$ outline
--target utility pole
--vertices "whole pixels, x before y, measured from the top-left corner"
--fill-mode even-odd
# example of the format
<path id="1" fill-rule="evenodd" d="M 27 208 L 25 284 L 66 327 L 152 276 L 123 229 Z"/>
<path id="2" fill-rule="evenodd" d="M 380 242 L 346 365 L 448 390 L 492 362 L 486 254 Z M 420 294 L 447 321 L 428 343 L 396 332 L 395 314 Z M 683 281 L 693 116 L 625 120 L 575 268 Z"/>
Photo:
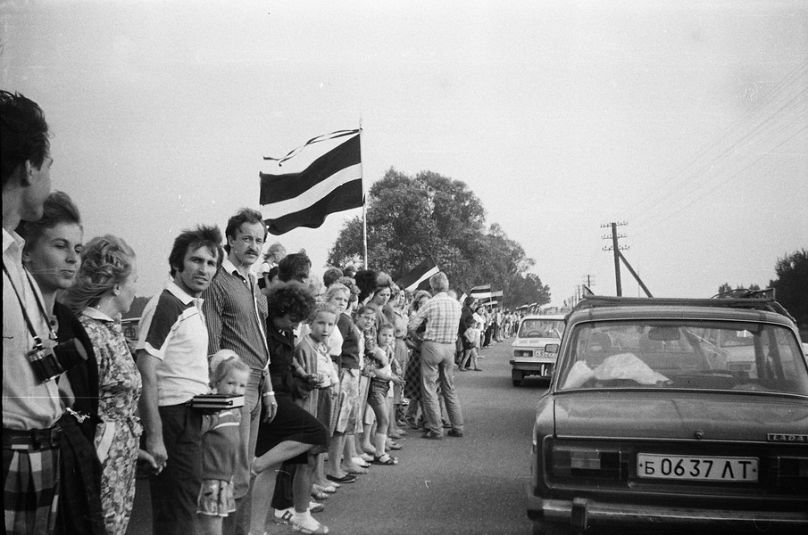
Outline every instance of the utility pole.
<path id="1" fill-rule="evenodd" d="M 594 277 L 590 274 L 583 275 L 584 289 L 585 295 L 594 295 L 594 292 L 592 291 L 592 287 L 594 283 Z"/>
<path id="2" fill-rule="evenodd" d="M 619 238 L 625 238 L 626 236 L 622 234 L 618 235 L 617 230 L 617 226 L 626 226 L 628 223 L 624 221 L 621 222 L 612 222 L 608 224 L 602 224 L 600 228 L 611 228 L 611 236 L 607 235 L 602 235 L 602 239 L 611 239 L 612 245 L 603 247 L 603 251 L 613 251 L 615 272 L 616 290 L 616 296 L 622 296 L 622 290 L 620 268 L 620 251 L 628 249 L 630 247 L 619 245 Z"/>

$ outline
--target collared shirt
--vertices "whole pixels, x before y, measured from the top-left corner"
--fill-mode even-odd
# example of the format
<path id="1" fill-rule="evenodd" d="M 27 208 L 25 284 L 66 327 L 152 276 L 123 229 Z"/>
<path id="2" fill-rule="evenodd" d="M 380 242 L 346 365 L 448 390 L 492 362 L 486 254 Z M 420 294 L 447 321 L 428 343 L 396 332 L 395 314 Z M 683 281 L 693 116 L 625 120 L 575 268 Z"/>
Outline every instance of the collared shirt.
<path id="1" fill-rule="evenodd" d="M 213 354 L 221 349 L 232 349 L 254 370 L 266 369 L 270 359 L 265 332 L 268 309 L 266 299 L 258 287 L 256 277 L 252 273 L 246 278 L 240 273 L 227 257 L 203 296 L 205 300 L 204 309 L 208 328 L 209 354 Z"/>
<path id="2" fill-rule="evenodd" d="M 139 326 L 139 338 L 136 349 L 143 350 L 160 361 L 156 367 L 158 398 L 158 406 L 170 406 L 186 402 L 196 395 L 206 393 L 209 389 L 209 376 L 207 355 L 208 337 L 205 318 L 202 312 L 203 301 L 188 294 L 173 281 L 169 281 L 162 293 L 152 298 L 144 309 Z"/>
<path id="3" fill-rule="evenodd" d="M 63 414 L 56 380 L 41 382 L 35 376 L 26 355 L 34 348 L 34 342 L 26 324 L 15 289 L 19 294 L 36 333 L 43 341 L 47 341 L 49 333 L 47 321 L 39 307 L 37 299 L 43 302 L 38 286 L 22 266 L 22 252 L 25 241 L 15 232 L 10 233 L 3 228 L 3 264 L 8 272 L 3 274 L 3 427 L 17 430 L 40 429 L 51 427 Z"/>
<path id="4" fill-rule="evenodd" d="M 445 292 L 439 292 L 426 302 L 410 320 L 408 327 L 409 331 L 415 331 L 426 320 L 426 329 L 422 338 L 426 341 L 431 341 L 441 343 L 453 343 L 457 340 L 461 311 L 460 303 L 452 298 Z"/>

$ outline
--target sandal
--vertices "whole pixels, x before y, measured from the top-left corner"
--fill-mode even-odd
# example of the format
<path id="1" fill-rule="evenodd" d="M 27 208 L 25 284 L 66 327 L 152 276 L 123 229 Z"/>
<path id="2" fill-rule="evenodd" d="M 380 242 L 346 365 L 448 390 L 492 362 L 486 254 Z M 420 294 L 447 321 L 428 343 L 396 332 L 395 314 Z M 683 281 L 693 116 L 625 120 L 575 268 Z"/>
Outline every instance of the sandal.
<path id="1" fill-rule="evenodd" d="M 367 474 L 369 473 L 367 469 L 362 467 L 356 466 L 358 467 L 354 467 L 350 468 L 344 467 L 345 471 L 350 475 L 362 475 Z"/>
<path id="2" fill-rule="evenodd" d="M 326 534 L 329 532 L 327 527 L 311 517 L 304 519 L 293 518 L 290 522 L 294 530 L 309 535 L 315 534 L 320 535 Z"/>
<path id="3" fill-rule="evenodd" d="M 327 500 L 329 496 L 328 494 L 315 488 L 314 487 L 311 493 L 311 497 L 315 499 L 315 500 L 322 501 Z"/>
<path id="4" fill-rule="evenodd" d="M 394 450 L 399 450 L 402 448 L 401 444 L 397 442 L 392 441 L 387 445 L 387 449 Z"/>
<path id="5" fill-rule="evenodd" d="M 379 457 L 375 457 L 373 461 L 374 464 L 383 465 L 398 465 L 398 458 L 390 456 L 390 455 L 386 453 Z"/>
<path id="6" fill-rule="evenodd" d="M 321 485 L 316 483 L 312 486 L 316 490 L 328 494 L 332 494 L 336 493 L 337 488 L 335 484 Z"/>

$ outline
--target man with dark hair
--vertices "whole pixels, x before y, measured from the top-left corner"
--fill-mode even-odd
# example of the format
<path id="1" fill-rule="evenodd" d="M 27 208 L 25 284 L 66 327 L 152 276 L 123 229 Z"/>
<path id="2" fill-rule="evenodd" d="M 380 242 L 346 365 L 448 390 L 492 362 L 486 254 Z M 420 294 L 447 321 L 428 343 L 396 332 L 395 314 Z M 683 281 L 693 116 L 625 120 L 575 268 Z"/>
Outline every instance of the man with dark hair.
<path id="1" fill-rule="evenodd" d="M 57 422 L 63 413 L 56 381 L 43 364 L 54 360 L 52 349 L 58 336 L 51 328 L 39 289 L 21 263 L 25 241 L 15 231 L 21 221 L 36 221 L 42 217 L 44 203 L 51 191 L 50 168 L 53 161 L 49 154 L 48 126 L 41 108 L 34 102 L 19 94 L 0 90 L 0 173 L 2 177 L 3 243 L 3 441 L 4 528 L 7 533 L 51 533 L 55 525 L 59 491 L 60 431 Z"/>
<path id="2" fill-rule="evenodd" d="M 140 407 L 146 449 L 155 459 L 157 470 L 150 480 L 152 506 L 153 532 L 170 535 L 187 535 L 193 528 L 201 482 L 201 413 L 190 408 L 188 403 L 195 395 L 204 394 L 209 390 L 208 351 L 208 336 L 200 295 L 208 288 L 221 262 L 221 232 L 218 227 L 200 226 L 195 229 L 183 231 L 175 240 L 169 257 L 170 271 L 173 277 L 161 294 L 152 298 L 144 309 L 139 328 L 136 357 L 143 383 Z"/>
<path id="3" fill-rule="evenodd" d="M 267 301 L 259 287 L 257 279 L 250 269 L 260 259 L 267 232 L 261 213 L 244 207 L 228 220 L 225 234 L 227 255 L 210 286 L 204 294 L 204 311 L 208 328 L 208 353 L 213 354 L 222 349 L 230 349 L 236 352 L 251 369 L 240 426 L 242 444 L 237 456 L 234 484 L 237 512 L 225 520 L 224 533 L 248 534 L 250 519 L 250 464 L 254 455 L 262 406 L 267 420 L 273 419 L 278 406 L 267 374 L 270 358 L 266 335 Z"/>
<path id="4" fill-rule="evenodd" d="M 279 269 L 278 278 L 281 282 L 287 282 L 293 280 L 307 284 L 310 274 L 311 262 L 308 256 L 304 253 L 293 253 L 284 257 L 278 265 Z"/>

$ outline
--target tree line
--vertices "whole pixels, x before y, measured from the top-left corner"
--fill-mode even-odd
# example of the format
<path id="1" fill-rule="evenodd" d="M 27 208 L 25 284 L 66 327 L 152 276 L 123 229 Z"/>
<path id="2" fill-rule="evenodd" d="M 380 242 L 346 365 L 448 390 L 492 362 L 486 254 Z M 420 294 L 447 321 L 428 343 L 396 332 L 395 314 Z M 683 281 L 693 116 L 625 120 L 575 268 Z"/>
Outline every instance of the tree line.
<path id="1" fill-rule="evenodd" d="M 389 273 L 396 281 L 430 256 L 449 279 L 452 286 L 462 293 L 477 285 L 490 284 L 494 290 L 503 290 L 504 308 L 511 308 L 530 303 L 546 304 L 550 302 L 550 287 L 542 283 L 539 276 L 529 270 L 535 266 L 535 260 L 527 257 L 521 245 L 510 239 L 498 223 L 486 225 L 486 212 L 479 198 L 461 181 L 451 179 L 431 171 L 422 171 L 412 177 L 391 167 L 381 179 L 371 186 L 366 203 L 368 267 Z M 360 263 L 363 252 L 363 219 L 358 216 L 345 223 L 328 255 L 328 264 L 340 266 L 351 262 Z"/>

